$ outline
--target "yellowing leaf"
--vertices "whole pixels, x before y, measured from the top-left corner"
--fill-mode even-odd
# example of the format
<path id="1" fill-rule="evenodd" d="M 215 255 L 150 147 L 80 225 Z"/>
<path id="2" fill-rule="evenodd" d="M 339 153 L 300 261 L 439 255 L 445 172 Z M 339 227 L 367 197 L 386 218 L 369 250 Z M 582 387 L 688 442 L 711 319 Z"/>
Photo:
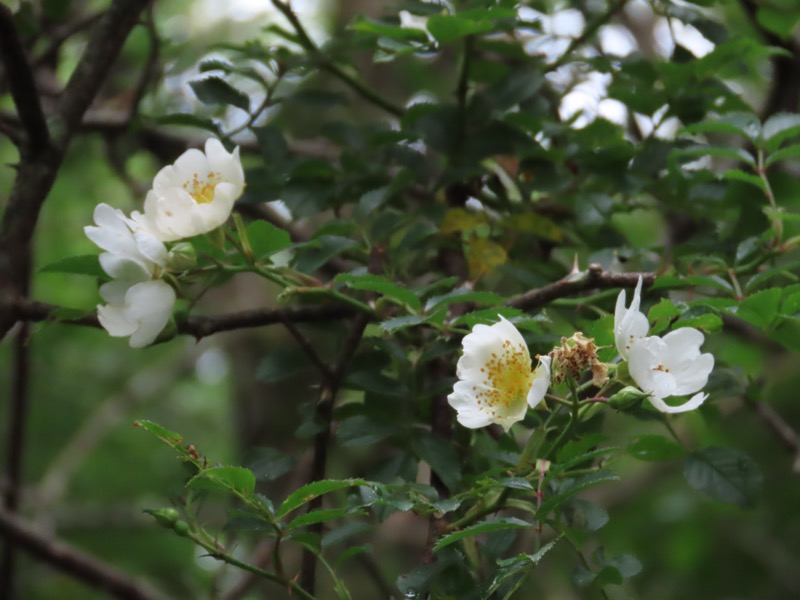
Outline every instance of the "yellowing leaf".
<path id="1" fill-rule="evenodd" d="M 489 239 L 485 238 L 473 238 L 465 244 L 465 251 L 470 277 L 472 279 L 476 279 L 489 273 L 497 267 L 503 264 L 507 261 L 507 253 L 504 247 Z"/>
<path id="2" fill-rule="evenodd" d="M 445 234 L 472 230 L 486 222 L 486 216 L 482 213 L 468 211 L 463 208 L 452 208 L 446 212 L 441 227 L 441 232 Z"/>
<path id="3" fill-rule="evenodd" d="M 550 219 L 541 215 L 533 213 L 515 215 L 505 220 L 502 224 L 507 228 L 518 231 L 533 234 L 540 238 L 558 242 L 563 241 L 563 234 L 561 228 L 554 222 Z"/>

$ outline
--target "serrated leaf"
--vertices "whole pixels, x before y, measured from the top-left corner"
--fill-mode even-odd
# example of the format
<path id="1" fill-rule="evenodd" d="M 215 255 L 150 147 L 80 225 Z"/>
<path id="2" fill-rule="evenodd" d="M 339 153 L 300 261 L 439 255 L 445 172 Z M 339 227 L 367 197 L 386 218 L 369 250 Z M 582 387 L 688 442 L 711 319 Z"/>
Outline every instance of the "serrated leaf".
<path id="1" fill-rule="evenodd" d="M 64 258 L 40 268 L 39 271 L 43 273 L 61 273 L 86 275 L 100 279 L 105 280 L 109 279 L 108 275 L 102 270 L 98 259 L 98 255 L 93 254 L 91 255 L 83 255 Z"/>
<path id="2" fill-rule="evenodd" d="M 800 135 L 800 114 L 788 113 L 778 113 L 771 116 L 764 124 L 762 130 L 762 138 L 768 150 L 776 149 L 784 139 L 796 135 Z"/>
<path id="3" fill-rule="evenodd" d="M 179 447 L 184 441 L 183 436 L 167 429 L 158 424 L 148 420 L 138 420 L 133 423 L 134 426 L 142 429 L 152 434 L 164 442 L 173 447 Z"/>
<path id="4" fill-rule="evenodd" d="M 155 118 L 156 124 L 163 125 L 186 126 L 206 130 L 218 136 L 221 134 L 218 124 L 210 118 L 202 117 L 189 113 L 172 113 Z"/>
<path id="5" fill-rule="evenodd" d="M 706 156 L 731 159 L 737 161 L 741 161 L 755 168 L 756 162 L 753 156 L 744 149 L 714 146 L 697 145 L 692 147 L 676 150 L 670 155 L 670 160 L 674 161 L 678 159 L 694 159 Z"/>
<path id="6" fill-rule="evenodd" d="M 688 483 L 695 489 L 702 492 L 719 501 L 734 504 L 744 508 L 755 507 L 761 489 L 762 477 L 757 464 L 749 456 L 728 448 L 713 446 L 690 453 L 684 461 L 684 475 Z"/>
<path id="7" fill-rule="evenodd" d="M 251 498 L 254 492 L 256 480 L 254 474 L 248 469 L 242 467 L 228 466 L 205 468 L 186 484 L 187 488 L 198 490 L 221 491 L 233 492 L 245 498 Z"/>
<path id="8" fill-rule="evenodd" d="M 385 296 L 398 300 L 416 310 L 420 309 L 421 303 L 416 294 L 412 291 L 398 285 L 381 276 L 370 274 L 359 275 L 345 274 L 336 275 L 335 281 L 343 283 L 352 289 L 370 291 L 376 292 Z"/>
<path id="9" fill-rule="evenodd" d="M 282 518 L 292 511 L 309 502 L 317 497 L 339 489 L 356 486 L 369 485 L 367 481 L 360 479 L 355 479 L 337 480 L 329 479 L 311 483 L 303 486 L 288 496 L 278 509 L 277 517 Z"/>
<path id="10" fill-rule="evenodd" d="M 684 448 L 672 440 L 659 435 L 641 435 L 631 441 L 627 447 L 627 452 L 635 458 L 645 461 L 656 461 L 671 460 L 684 457 Z"/>
<path id="11" fill-rule="evenodd" d="M 763 192 L 767 189 L 766 188 L 764 181 L 756 175 L 750 174 L 738 169 L 730 169 L 725 172 L 722 177 L 726 180 L 732 180 L 744 182 L 754 186 Z"/>
<path id="12" fill-rule="evenodd" d="M 549 497 L 541 504 L 537 511 L 537 517 L 542 521 L 553 510 L 559 506 L 568 499 L 586 489 L 595 485 L 619 480 L 618 476 L 612 472 L 607 470 L 601 470 L 576 479 L 572 486 Z"/>
<path id="13" fill-rule="evenodd" d="M 465 538 L 484 533 L 516 529 L 522 529 L 532 527 L 530 523 L 514 517 L 489 519 L 470 526 L 462 530 L 451 533 L 439 538 L 433 547 L 433 551 L 437 552 L 444 548 Z"/>
<path id="14" fill-rule="evenodd" d="M 534 554 L 523 553 L 507 559 L 499 559 L 497 562 L 499 568 L 487 592 L 485 597 L 490 597 L 499 589 L 503 582 L 518 573 L 536 566 L 548 552 L 553 549 L 558 542 L 562 539 L 564 534 L 561 534 L 543 546 Z"/>
<path id="15" fill-rule="evenodd" d="M 356 511 L 346 508 L 335 508 L 331 509 L 321 509 L 312 511 L 298 516 L 287 524 L 286 529 L 290 531 L 297 528 L 319 523 L 323 523 L 334 520 L 349 514 L 363 514 L 363 511 Z"/>
<path id="16" fill-rule="evenodd" d="M 429 298 L 425 304 L 425 311 L 427 312 L 456 303 L 461 303 L 470 302 L 482 304 L 503 304 L 503 298 L 493 292 L 479 291 L 474 291 L 468 288 L 458 288 L 447 293 Z"/>
<path id="17" fill-rule="evenodd" d="M 423 323 L 425 321 L 425 317 L 417 315 L 401 315 L 403 316 L 393 317 L 380 323 L 380 326 L 382 330 L 388 333 L 393 333 L 399 330 Z"/>
<path id="18" fill-rule="evenodd" d="M 777 162 L 788 159 L 792 159 L 800 157 L 800 143 L 782 148 L 771 153 L 769 155 L 765 160 L 765 165 L 768 167 Z"/>
<path id="19" fill-rule="evenodd" d="M 220 77 L 212 76 L 190 82 L 189 84 L 198 99 L 203 103 L 209 105 L 217 105 L 221 104 L 234 106 L 245 111 L 249 111 L 249 96 L 232 86 Z"/>
<path id="20" fill-rule="evenodd" d="M 760 291 L 744 299 L 740 304 L 735 314 L 739 317 L 760 328 L 765 329 L 769 328 L 774 321 L 779 309 L 782 293 L 781 288 L 772 288 Z"/>
<path id="21" fill-rule="evenodd" d="M 257 220 L 248 224 L 246 230 L 255 260 L 261 260 L 289 247 L 292 243 L 291 238 L 288 232 L 264 220 Z"/>
<path id="22" fill-rule="evenodd" d="M 427 28 L 431 35 L 441 44 L 446 44 L 470 35 L 475 35 L 491 31 L 493 27 L 492 21 L 488 19 L 475 20 L 459 15 L 437 15 L 429 18 L 427 24 Z"/>

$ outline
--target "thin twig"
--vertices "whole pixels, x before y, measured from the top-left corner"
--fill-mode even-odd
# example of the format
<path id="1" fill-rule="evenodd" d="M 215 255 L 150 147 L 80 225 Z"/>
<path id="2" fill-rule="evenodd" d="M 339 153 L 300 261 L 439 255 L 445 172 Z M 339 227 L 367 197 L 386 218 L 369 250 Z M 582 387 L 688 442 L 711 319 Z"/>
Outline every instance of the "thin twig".
<path id="1" fill-rule="evenodd" d="M 93 588 L 105 591 L 113 597 L 123 600 L 166 600 L 166 596 L 94 557 L 68 544 L 48 537 L 37 531 L 32 524 L 4 509 L 0 509 L 0 531 L 6 539 L 12 540 L 20 548 L 69 576 L 74 578 Z"/>
<path id="2" fill-rule="evenodd" d="M 356 78 L 347 73 L 325 56 L 308 34 L 296 14 L 288 4 L 280 0 L 271 0 L 276 9 L 283 14 L 293 27 L 301 45 L 316 62 L 319 68 L 328 72 L 336 77 L 354 91 L 365 100 L 391 114 L 396 117 L 404 115 L 404 110 L 379 95 Z"/>
<path id="3" fill-rule="evenodd" d="M 795 460 L 793 466 L 793 470 L 796 474 L 800 474 L 800 436 L 775 410 L 763 401 L 757 401 L 750 398 L 745 398 L 746 405 L 760 418 L 762 422 L 776 434 L 779 439 L 789 452 L 793 453 Z"/>
<path id="4" fill-rule="evenodd" d="M 321 358 L 319 354 L 308 340 L 295 326 L 290 320 L 281 314 L 284 326 L 295 339 L 301 348 L 315 365 L 325 379 L 331 379 L 333 374 L 330 368 Z"/>

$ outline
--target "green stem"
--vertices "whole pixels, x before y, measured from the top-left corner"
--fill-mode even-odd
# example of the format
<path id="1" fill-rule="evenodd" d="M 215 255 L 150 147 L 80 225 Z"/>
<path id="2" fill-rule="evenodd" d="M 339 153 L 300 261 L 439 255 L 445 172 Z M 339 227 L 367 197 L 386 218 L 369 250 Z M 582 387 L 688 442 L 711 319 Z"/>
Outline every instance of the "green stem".
<path id="1" fill-rule="evenodd" d="M 757 152 L 757 166 L 756 170 L 759 177 L 762 181 L 764 185 L 764 191 L 767 199 L 773 211 L 778 211 L 778 206 L 768 178 L 766 174 L 766 168 L 764 162 L 764 154 L 763 149 L 759 148 Z M 783 223 L 781 219 L 772 216 L 771 220 L 775 233 L 775 245 L 779 244 L 783 236 Z"/>
<path id="2" fill-rule="evenodd" d="M 567 426 L 563 429 L 558 437 L 545 456 L 548 460 L 555 455 L 560 449 L 570 438 L 580 419 L 579 411 L 580 407 L 579 389 L 571 378 L 567 378 L 567 382 L 570 388 L 572 396 L 572 402 L 570 419 Z"/>
<path id="3" fill-rule="evenodd" d="M 297 596 L 306 600 L 316 600 L 315 597 L 308 593 L 292 580 L 282 577 L 253 565 L 243 562 L 221 549 L 212 541 L 206 540 L 196 533 L 191 533 L 187 536 L 204 549 L 213 557 L 226 563 L 257 575 L 281 585 L 290 588 Z"/>
<path id="4" fill-rule="evenodd" d="M 339 291 L 324 287 L 289 287 L 285 290 L 285 294 L 296 294 L 316 296 L 322 296 L 334 299 L 351 306 L 369 315 L 374 315 L 374 310 L 368 305 Z"/>

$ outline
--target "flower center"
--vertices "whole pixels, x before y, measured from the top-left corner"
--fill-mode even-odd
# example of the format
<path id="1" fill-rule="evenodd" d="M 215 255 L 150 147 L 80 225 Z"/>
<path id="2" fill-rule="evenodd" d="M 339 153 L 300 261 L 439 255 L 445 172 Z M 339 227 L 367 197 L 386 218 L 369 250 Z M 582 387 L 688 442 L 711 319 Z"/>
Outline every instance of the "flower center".
<path id="1" fill-rule="evenodd" d="M 530 389 L 533 383 L 533 374 L 531 368 L 530 356 L 524 344 L 513 345 L 511 341 L 504 340 L 500 354 L 492 352 L 490 359 L 481 370 L 484 375 L 485 389 L 476 390 L 476 397 L 480 408 L 495 415 L 520 411 L 520 405 L 525 403 Z"/>
<path id="2" fill-rule="evenodd" d="M 198 173 L 194 173 L 191 180 L 185 182 L 182 187 L 189 193 L 197 204 L 206 204 L 211 203 L 214 199 L 216 185 L 221 182 L 220 173 L 211 171 L 207 173 L 203 179 Z"/>

